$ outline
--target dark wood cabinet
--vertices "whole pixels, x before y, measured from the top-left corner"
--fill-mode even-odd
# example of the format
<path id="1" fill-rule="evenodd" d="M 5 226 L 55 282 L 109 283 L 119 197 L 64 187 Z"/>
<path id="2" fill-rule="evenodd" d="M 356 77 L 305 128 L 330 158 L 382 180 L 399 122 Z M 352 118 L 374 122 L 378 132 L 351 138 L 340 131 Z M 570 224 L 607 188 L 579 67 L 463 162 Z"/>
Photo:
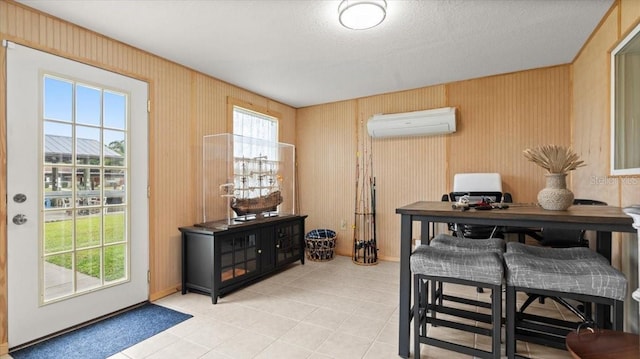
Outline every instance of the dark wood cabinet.
<path id="1" fill-rule="evenodd" d="M 182 294 L 190 290 L 210 294 L 214 305 L 220 296 L 274 273 L 299 260 L 304 264 L 304 221 L 307 216 L 285 216 L 266 218 L 230 226 L 226 229 L 222 229 L 224 223 L 209 223 L 188 227 L 181 227 L 182 239 Z"/>

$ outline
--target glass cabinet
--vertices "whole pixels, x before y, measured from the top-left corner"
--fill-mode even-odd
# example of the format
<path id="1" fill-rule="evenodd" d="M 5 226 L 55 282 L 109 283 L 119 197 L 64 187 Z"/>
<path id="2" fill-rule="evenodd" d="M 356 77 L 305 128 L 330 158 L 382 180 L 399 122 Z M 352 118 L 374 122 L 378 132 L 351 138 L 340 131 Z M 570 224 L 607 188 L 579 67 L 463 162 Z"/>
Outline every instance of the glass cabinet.
<path id="1" fill-rule="evenodd" d="M 260 279 L 266 275 L 284 269 L 289 265 L 299 260 L 304 265 L 304 223 L 306 216 L 290 215 L 265 218 L 221 229 L 216 223 L 204 223 L 196 226 L 179 228 L 182 234 L 182 293 L 185 294 L 189 291 L 210 294 L 214 305 L 220 296 Z"/>
<path id="2" fill-rule="evenodd" d="M 303 230 L 299 222 L 289 222 L 291 223 L 282 224 L 277 226 L 275 232 L 277 263 L 284 263 L 289 261 L 293 258 L 298 258 L 303 255 L 304 250 L 304 246 L 298 239 L 303 237 Z"/>
<path id="3" fill-rule="evenodd" d="M 224 235 L 220 236 L 219 240 L 220 252 L 220 264 L 221 270 L 220 279 L 222 283 L 229 281 L 231 282 L 252 275 L 257 274 L 257 251 L 256 242 L 257 234 L 252 231 L 244 231 L 236 234 Z"/>

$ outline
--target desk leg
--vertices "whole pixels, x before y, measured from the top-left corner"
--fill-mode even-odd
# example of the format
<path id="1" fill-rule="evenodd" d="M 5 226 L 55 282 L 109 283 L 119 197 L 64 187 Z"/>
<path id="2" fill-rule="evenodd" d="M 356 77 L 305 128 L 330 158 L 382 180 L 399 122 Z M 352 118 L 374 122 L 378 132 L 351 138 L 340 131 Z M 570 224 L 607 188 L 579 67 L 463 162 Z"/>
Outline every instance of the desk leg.
<path id="1" fill-rule="evenodd" d="M 410 265 L 412 225 L 412 219 L 411 215 L 401 215 L 400 254 L 400 277 L 399 300 L 399 356 L 405 358 L 409 358 L 410 350 L 410 331 L 411 313 L 410 309 L 411 303 L 411 276 Z"/>
<path id="2" fill-rule="evenodd" d="M 612 237 L 611 232 L 602 232 L 598 231 L 596 239 L 596 251 L 600 254 L 604 256 L 611 263 L 612 251 Z"/>
<path id="3" fill-rule="evenodd" d="M 598 231 L 596 239 L 596 251 L 602 255 L 611 263 L 612 251 L 612 239 L 611 232 L 602 232 Z M 596 316 L 595 320 L 599 328 L 610 329 L 612 328 L 610 307 L 602 304 L 596 304 Z"/>
<path id="4" fill-rule="evenodd" d="M 432 232 L 431 234 L 430 227 L 430 222 L 426 221 L 422 221 L 421 224 L 421 244 L 424 245 L 429 245 L 430 243 Z"/>

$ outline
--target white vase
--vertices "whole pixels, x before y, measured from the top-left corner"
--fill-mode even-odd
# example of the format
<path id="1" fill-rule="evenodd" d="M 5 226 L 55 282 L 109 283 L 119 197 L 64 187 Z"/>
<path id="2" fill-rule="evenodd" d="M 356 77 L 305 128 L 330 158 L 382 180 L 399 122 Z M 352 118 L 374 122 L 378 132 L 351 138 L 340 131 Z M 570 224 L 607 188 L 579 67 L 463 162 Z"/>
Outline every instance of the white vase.
<path id="1" fill-rule="evenodd" d="M 546 187 L 539 192 L 537 198 L 541 207 L 547 210 L 559 210 L 557 211 L 565 210 L 573 204 L 574 195 L 570 190 L 566 188 L 566 173 L 551 173 L 545 175 L 546 179 Z"/>

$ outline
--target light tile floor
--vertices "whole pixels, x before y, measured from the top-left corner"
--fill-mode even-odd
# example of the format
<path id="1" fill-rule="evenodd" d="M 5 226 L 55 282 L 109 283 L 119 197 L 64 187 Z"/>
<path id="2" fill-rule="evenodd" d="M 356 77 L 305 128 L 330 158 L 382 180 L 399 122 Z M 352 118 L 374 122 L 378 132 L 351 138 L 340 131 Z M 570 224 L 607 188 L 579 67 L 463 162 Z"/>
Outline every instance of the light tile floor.
<path id="1" fill-rule="evenodd" d="M 333 261 L 296 263 L 286 270 L 255 284 L 221 298 L 214 306 L 209 296 L 193 293 L 183 295 L 177 293 L 161 299 L 154 303 L 190 314 L 194 317 L 115 355 L 111 359 L 165 358 L 242 359 L 246 358 L 269 359 L 305 358 L 312 359 L 356 359 L 384 359 L 397 358 L 398 318 L 399 264 L 394 262 L 381 262 L 372 266 L 355 265 L 348 257 L 337 256 Z M 433 336 L 452 339 L 462 344 L 487 348 L 490 342 L 484 337 L 438 327 L 431 329 Z M 517 351 L 534 359 L 571 358 L 565 351 L 519 342 Z M 470 357 L 422 344 L 421 359 L 442 358 L 453 359 Z M 447 284 L 446 290 L 474 297 L 488 297 L 488 293 L 478 294 L 475 289 Z M 535 304 L 535 309 L 561 318 L 565 313 L 548 300 L 545 305 Z M 11 358 L 3 355 L 0 359 Z"/>

